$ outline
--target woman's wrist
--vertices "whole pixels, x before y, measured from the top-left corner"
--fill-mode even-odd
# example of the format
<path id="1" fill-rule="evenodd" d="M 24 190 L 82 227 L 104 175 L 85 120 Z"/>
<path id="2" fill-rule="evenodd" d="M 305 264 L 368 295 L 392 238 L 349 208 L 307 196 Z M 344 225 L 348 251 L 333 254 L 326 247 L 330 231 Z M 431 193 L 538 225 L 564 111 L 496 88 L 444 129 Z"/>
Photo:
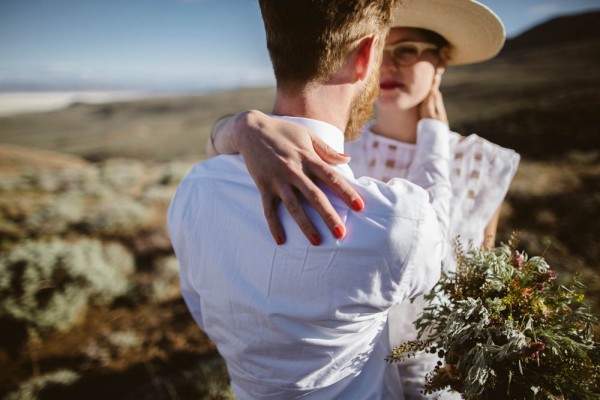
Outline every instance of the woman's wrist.
<path id="1" fill-rule="evenodd" d="M 220 130 L 221 126 L 229 121 L 228 120 L 232 118 L 233 114 L 228 114 L 218 118 L 214 123 L 210 131 L 209 140 L 212 151 L 217 155 L 221 154 L 224 151 L 219 151 L 216 141 L 217 143 L 216 136 L 220 137 L 225 134 Z"/>
<path id="2" fill-rule="evenodd" d="M 231 140 L 227 138 L 232 134 L 231 129 L 227 129 L 226 125 L 230 123 L 231 119 L 233 118 L 233 114 L 229 114 L 220 117 L 216 120 L 211 128 L 208 142 L 206 148 L 207 155 L 210 157 L 222 154 L 227 154 L 232 152 L 231 145 L 223 145 Z"/>
<path id="3" fill-rule="evenodd" d="M 269 117 L 265 114 L 257 110 L 250 110 L 236 114 L 233 118 L 233 123 L 232 127 L 233 133 L 230 140 L 232 146 L 236 151 L 241 153 L 244 148 L 244 140 L 249 139 L 250 133 L 263 130 L 264 128 L 264 122 Z"/>

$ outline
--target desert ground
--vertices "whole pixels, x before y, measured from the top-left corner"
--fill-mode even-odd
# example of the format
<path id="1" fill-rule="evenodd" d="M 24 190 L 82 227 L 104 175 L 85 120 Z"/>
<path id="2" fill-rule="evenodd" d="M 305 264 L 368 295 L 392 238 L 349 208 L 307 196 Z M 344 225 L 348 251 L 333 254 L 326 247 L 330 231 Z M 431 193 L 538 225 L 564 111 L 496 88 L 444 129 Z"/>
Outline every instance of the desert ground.
<path id="1" fill-rule="evenodd" d="M 205 158 L 204 148 L 212 123 L 222 115 L 253 108 L 268 112 L 274 98 L 275 88 L 255 88 L 196 96 L 162 98 L 103 104 L 75 104 L 57 111 L 0 117 L 0 396 L 9 399 L 233 399 L 224 366 L 213 345 L 193 322 L 178 292 L 177 269 L 165 224 L 165 213 L 172 193 L 192 164 Z M 452 130 L 465 134 L 475 133 L 521 154 L 521 164 L 502 209 L 497 243 L 506 242 L 513 230 L 521 230 L 521 247 L 531 255 L 543 255 L 565 284 L 575 272 L 586 285 L 586 300 L 594 312 L 600 312 L 600 169 L 600 138 L 598 112 L 600 105 L 600 36 L 597 31 L 600 12 L 549 21 L 508 42 L 498 58 L 479 65 L 451 68 L 445 74 L 442 87 Z"/>

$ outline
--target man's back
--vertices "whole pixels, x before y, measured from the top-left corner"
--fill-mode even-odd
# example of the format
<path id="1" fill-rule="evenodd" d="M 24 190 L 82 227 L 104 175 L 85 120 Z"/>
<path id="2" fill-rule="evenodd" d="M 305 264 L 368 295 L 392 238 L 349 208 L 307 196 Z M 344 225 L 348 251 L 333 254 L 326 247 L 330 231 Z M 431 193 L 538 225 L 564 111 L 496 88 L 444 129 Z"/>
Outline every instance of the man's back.
<path id="1" fill-rule="evenodd" d="M 327 236 L 319 247 L 308 243 L 288 213 L 281 209 L 281 218 L 288 236 L 286 245 L 278 246 L 273 243 L 264 220 L 260 196 L 240 156 L 222 156 L 197 165 L 180 185 L 169 210 L 169 223 L 174 247 L 181 265 L 181 290 L 195 319 L 215 343 L 227 363 L 233 386 L 239 398 L 292 398 L 311 393 L 316 398 L 386 398 L 386 393 L 402 390 L 383 358 L 390 352 L 387 333 L 387 311 L 393 305 L 433 285 L 439 276 L 443 237 L 425 191 L 405 181 L 395 180 L 389 185 L 366 179 L 356 182 L 347 166 L 336 167 L 360 192 L 367 206 L 361 214 L 351 211 L 333 195 L 329 196 L 347 227 L 348 235 L 339 241 Z"/>

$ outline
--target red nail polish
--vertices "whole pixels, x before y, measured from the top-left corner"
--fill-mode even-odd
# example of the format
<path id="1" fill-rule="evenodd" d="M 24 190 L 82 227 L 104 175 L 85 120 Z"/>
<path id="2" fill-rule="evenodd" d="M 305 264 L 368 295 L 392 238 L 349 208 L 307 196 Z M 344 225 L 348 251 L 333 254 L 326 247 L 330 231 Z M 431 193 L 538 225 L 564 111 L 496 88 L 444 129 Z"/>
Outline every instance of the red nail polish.
<path id="1" fill-rule="evenodd" d="M 343 238 L 345 233 L 344 228 L 338 225 L 336 225 L 333 229 L 333 233 L 336 238 L 339 239 Z"/>
<path id="2" fill-rule="evenodd" d="M 311 244 L 315 246 L 317 246 L 321 244 L 321 238 L 319 235 L 315 234 L 311 234 L 309 239 Z"/>
<path id="3" fill-rule="evenodd" d="M 275 241 L 277 245 L 282 245 L 284 242 L 282 237 L 278 235 L 276 236 L 275 237 Z"/>
<path id="4" fill-rule="evenodd" d="M 358 199 L 356 199 L 352 201 L 351 206 L 354 211 L 360 211 L 364 208 L 364 204 L 362 200 Z"/>

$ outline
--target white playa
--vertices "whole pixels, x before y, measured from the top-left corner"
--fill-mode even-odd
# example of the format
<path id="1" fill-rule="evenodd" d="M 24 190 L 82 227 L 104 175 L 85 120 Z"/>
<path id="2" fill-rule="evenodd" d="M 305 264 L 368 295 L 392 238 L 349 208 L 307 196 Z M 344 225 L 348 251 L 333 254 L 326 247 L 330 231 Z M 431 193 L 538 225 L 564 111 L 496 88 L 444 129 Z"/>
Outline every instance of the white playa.
<path id="1" fill-rule="evenodd" d="M 116 101 L 124 101 L 138 99 L 148 97 L 156 97 L 160 95 L 156 93 L 128 91 L 83 91 L 79 92 L 67 91 L 57 91 L 55 92 L 0 92 L 0 116 L 4 116 L 26 112 L 37 112 L 57 110 L 68 106 L 76 102 L 99 104 Z"/>

